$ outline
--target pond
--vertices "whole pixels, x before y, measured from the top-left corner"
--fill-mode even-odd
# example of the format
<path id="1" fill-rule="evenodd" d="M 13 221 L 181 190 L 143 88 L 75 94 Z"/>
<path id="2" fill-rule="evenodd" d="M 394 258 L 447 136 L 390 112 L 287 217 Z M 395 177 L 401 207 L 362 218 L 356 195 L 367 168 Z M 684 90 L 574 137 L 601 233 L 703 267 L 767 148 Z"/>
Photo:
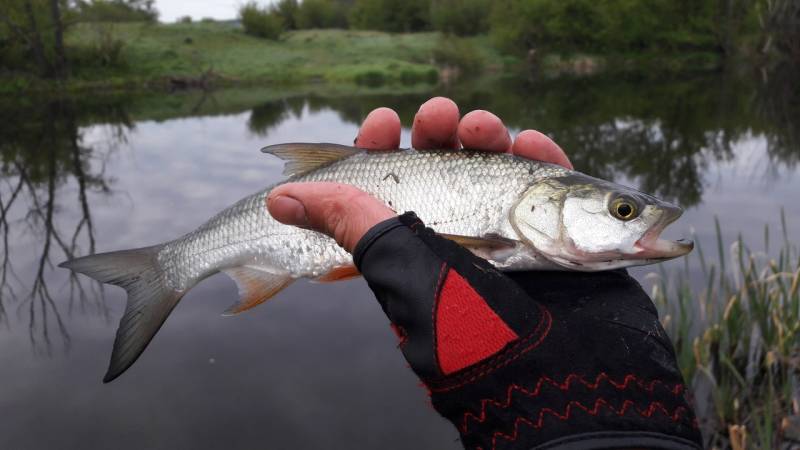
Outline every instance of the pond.
<path id="1" fill-rule="evenodd" d="M 0 415 L 0 449 L 59 448 L 173 449 L 178 448 L 460 448 L 455 430 L 434 412 L 416 378 L 406 366 L 387 321 L 362 279 L 333 284 L 296 283 L 267 304 L 235 317 L 219 317 L 236 296 L 235 284 L 220 274 L 205 281 L 184 298 L 138 362 L 116 382 L 101 384 L 125 300 L 122 289 L 99 286 L 55 266 L 69 256 L 151 245 L 185 234 L 231 203 L 280 179 L 281 162 L 258 151 L 263 145 L 294 141 L 351 143 L 359 123 L 374 106 L 393 106 L 404 120 L 403 147 L 410 143 L 408 126 L 418 106 L 433 95 L 447 95 L 457 100 L 463 113 L 475 108 L 496 111 L 514 132 L 533 127 L 549 134 L 564 148 L 580 171 L 637 187 L 685 206 L 686 214 L 668 231 L 672 237 L 693 235 L 709 255 L 716 249 L 715 217 L 719 221 L 726 246 L 740 236 L 755 249 L 763 249 L 766 224 L 775 249 L 780 238 L 782 208 L 790 241 L 800 232 L 800 126 L 797 89 L 793 80 L 719 74 L 668 80 L 589 78 L 544 80 L 482 79 L 450 86 L 334 90 L 320 87 L 307 91 L 248 89 L 138 95 L 86 95 L 68 98 L 0 99 Z M 631 271 L 649 289 L 655 266 Z M 688 263 L 692 275 L 698 277 L 694 255 Z M 681 268 L 685 262 L 677 260 L 665 270 Z"/>

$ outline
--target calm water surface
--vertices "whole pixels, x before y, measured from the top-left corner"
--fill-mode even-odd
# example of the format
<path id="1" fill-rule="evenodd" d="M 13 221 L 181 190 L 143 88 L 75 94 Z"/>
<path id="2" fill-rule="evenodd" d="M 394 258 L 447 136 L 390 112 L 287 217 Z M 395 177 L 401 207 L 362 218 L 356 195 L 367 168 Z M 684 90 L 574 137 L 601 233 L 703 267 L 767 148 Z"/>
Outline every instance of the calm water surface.
<path id="1" fill-rule="evenodd" d="M 263 145 L 291 141 L 353 142 L 358 123 L 374 106 L 396 107 L 407 126 L 420 103 L 435 94 L 454 96 L 463 109 L 488 108 L 502 115 L 514 132 L 530 126 L 549 133 L 565 148 L 581 171 L 638 187 L 685 205 L 688 211 L 670 232 L 671 237 L 693 233 L 709 254 L 715 243 L 714 218 L 718 216 L 726 244 L 741 234 L 754 248 L 763 249 L 764 227 L 769 224 L 774 248 L 780 234 L 780 209 L 784 208 L 790 240 L 796 241 L 800 227 L 797 89 L 778 80 L 765 83 L 718 75 L 659 83 L 600 79 L 474 83 L 444 89 L 420 88 L 402 92 L 325 93 L 315 94 L 241 90 L 132 97 L 90 97 L 54 100 L 0 99 L 0 264 L 0 449 L 175 448 L 459 448 L 456 431 L 433 411 L 421 386 L 405 364 L 383 314 L 362 280 L 331 284 L 295 283 L 271 302 L 234 318 L 219 317 L 236 296 L 235 284 L 220 274 L 206 280 L 184 298 L 138 362 L 115 383 L 101 384 L 125 298 L 122 289 L 98 286 L 54 266 L 69 256 L 150 245 L 180 236 L 240 198 L 280 179 L 281 162 L 257 151 Z M 633 272 L 649 288 L 648 267 Z M 409 130 L 403 130 L 403 146 L 409 145 Z"/>

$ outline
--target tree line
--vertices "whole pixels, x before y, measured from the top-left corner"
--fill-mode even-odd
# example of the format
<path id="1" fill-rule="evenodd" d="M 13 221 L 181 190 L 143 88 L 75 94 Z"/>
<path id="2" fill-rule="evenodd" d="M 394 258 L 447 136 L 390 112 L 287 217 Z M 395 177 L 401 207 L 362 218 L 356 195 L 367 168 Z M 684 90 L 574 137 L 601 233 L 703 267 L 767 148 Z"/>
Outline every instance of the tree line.
<path id="1" fill-rule="evenodd" d="M 82 63 L 101 63 L 108 62 L 110 53 L 118 52 L 120 44 L 103 40 L 88 54 L 78 54 L 76 49 L 66 48 L 64 37 L 69 28 L 79 23 L 92 22 L 96 23 L 134 21 L 144 21 L 155 22 L 158 16 L 153 4 L 155 0 L 3 0 L 3 5 L 0 9 L 0 72 L 34 72 L 43 77 L 61 79 L 69 77 L 71 60 Z"/>
<path id="2" fill-rule="evenodd" d="M 496 45 L 507 52 L 523 53 L 533 49 L 556 49 L 561 52 L 670 52 L 707 51 L 729 55 L 744 52 L 779 52 L 796 60 L 800 59 L 800 0 L 461 0 L 280 0 L 264 8 L 252 0 L 239 10 L 246 32 L 263 37 L 277 39 L 284 30 L 315 28 L 348 28 L 394 32 L 439 31 L 464 36 L 488 33 Z"/>

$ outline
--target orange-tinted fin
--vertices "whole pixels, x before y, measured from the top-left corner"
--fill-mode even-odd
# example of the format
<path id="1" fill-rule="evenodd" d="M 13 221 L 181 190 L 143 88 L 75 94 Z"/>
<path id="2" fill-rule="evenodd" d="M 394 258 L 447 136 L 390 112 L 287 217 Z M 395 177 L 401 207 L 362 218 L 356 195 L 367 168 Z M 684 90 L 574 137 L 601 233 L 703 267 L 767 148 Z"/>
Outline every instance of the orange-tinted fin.
<path id="1" fill-rule="evenodd" d="M 499 236 L 489 235 L 482 237 L 476 237 L 439 233 L 439 236 L 451 240 L 468 249 L 473 250 L 487 250 L 491 251 L 496 250 L 509 249 L 515 247 L 517 242 L 513 240 Z"/>
<path id="2" fill-rule="evenodd" d="M 315 281 L 322 282 L 332 282 L 345 280 L 355 278 L 362 275 L 354 265 L 343 265 L 335 267 L 330 271 L 316 278 Z"/>
<path id="3" fill-rule="evenodd" d="M 222 315 L 229 316 L 234 315 L 252 308 L 262 303 L 272 297 L 295 280 L 287 274 L 277 274 L 260 267 L 254 266 L 239 266 L 223 270 L 224 273 L 232 278 L 236 283 L 238 288 L 240 299 L 226 310 Z"/>

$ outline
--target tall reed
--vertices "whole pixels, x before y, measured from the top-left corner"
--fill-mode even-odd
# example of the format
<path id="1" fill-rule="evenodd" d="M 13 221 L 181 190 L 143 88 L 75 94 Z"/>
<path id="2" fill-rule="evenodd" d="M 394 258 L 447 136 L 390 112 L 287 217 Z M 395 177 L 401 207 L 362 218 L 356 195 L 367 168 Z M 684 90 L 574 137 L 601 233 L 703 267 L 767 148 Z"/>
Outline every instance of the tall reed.
<path id="1" fill-rule="evenodd" d="M 652 296 L 661 313 L 662 323 L 673 340 L 682 372 L 692 386 L 695 406 L 708 448 L 738 448 L 768 449 L 780 448 L 800 439 L 800 307 L 800 253 L 789 239 L 785 218 L 782 210 L 780 240 L 775 256 L 770 256 L 770 227 L 765 225 L 763 251 L 752 251 L 740 237 L 728 248 L 724 245 L 718 219 L 715 224 L 717 237 L 715 262 L 710 262 L 700 245 L 694 253 L 699 270 L 693 271 L 694 261 L 686 261 L 683 270 L 669 273 L 663 267 L 655 277 Z"/>

